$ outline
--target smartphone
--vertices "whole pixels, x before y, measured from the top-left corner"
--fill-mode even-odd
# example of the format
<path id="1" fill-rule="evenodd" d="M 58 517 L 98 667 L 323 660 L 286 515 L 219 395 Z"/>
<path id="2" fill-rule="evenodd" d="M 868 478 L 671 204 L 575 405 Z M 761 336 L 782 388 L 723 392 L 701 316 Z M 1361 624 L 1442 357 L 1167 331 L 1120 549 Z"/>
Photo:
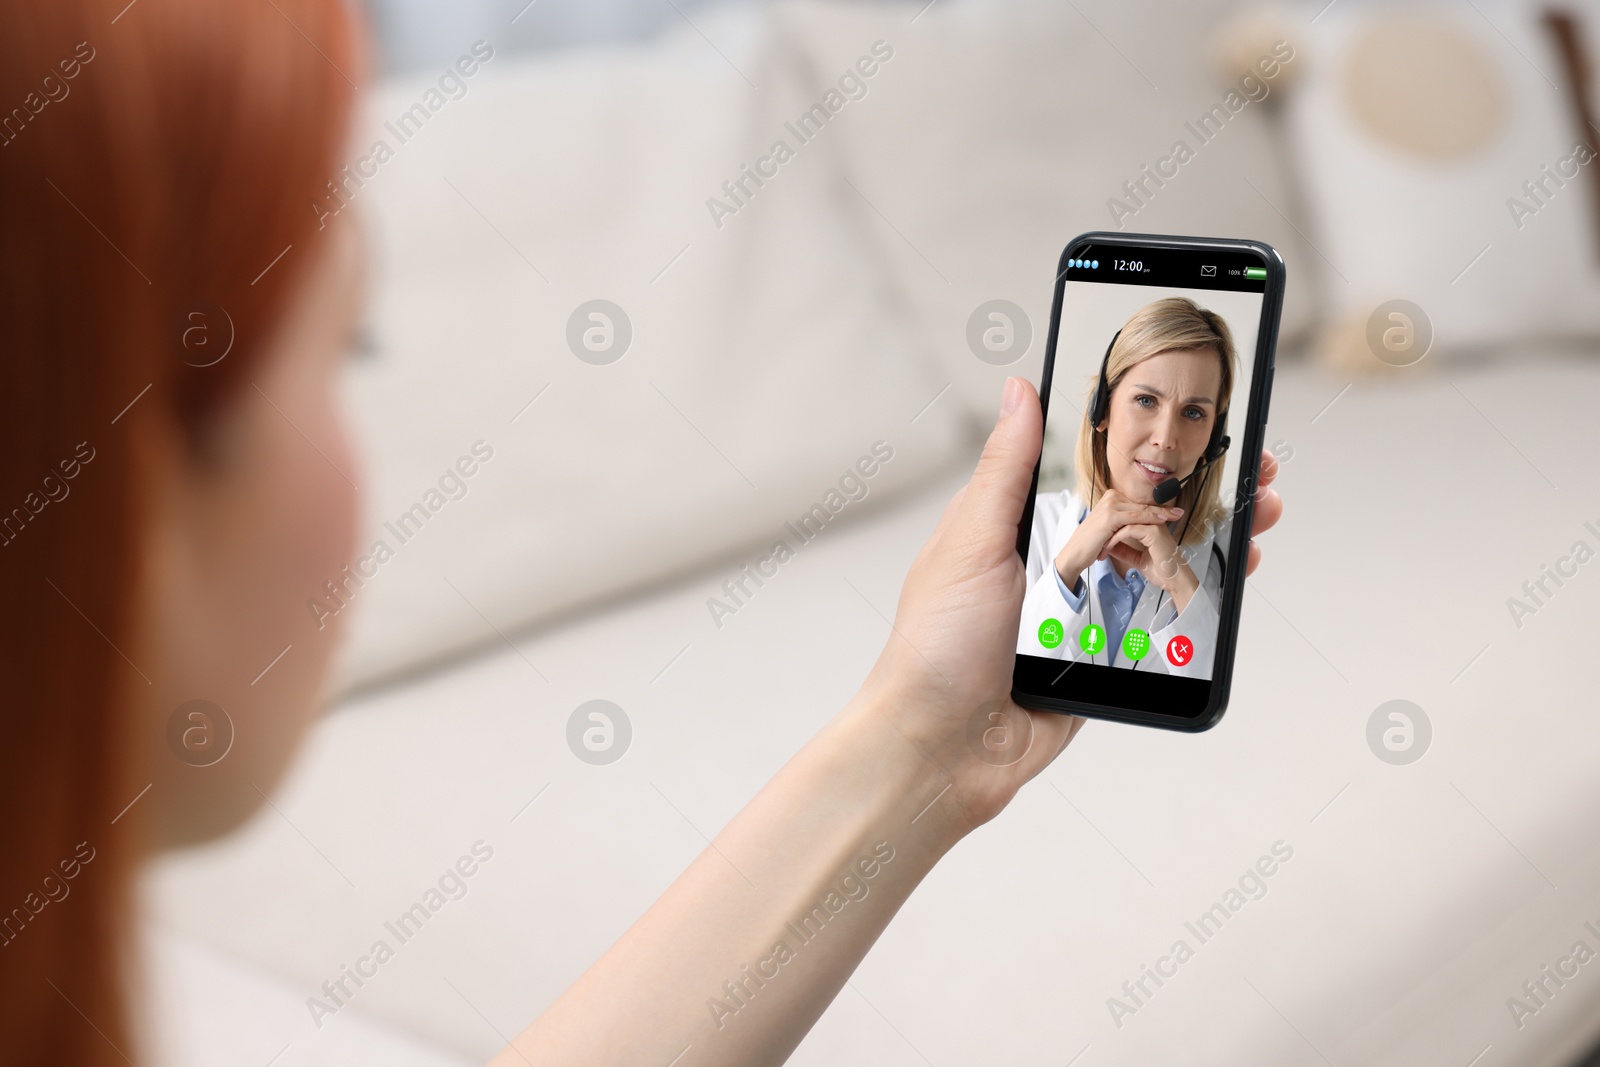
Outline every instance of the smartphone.
<path id="1" fill-rule="evenodd" d="M 1028 578 L 1016 648 L 1012 699 L 1025 707 L 1186 731 L 1205 731 L 1221 720 L 1229 695 L 1254 500 L 1269 404 L 1285 277 L 1284 261 L 1275 249 L 1259 241 L 1089 232 L 1068 243 L 1058 267 L 1040 394 L 1045 421 L 1044 442 L 1017 540 Z"/>

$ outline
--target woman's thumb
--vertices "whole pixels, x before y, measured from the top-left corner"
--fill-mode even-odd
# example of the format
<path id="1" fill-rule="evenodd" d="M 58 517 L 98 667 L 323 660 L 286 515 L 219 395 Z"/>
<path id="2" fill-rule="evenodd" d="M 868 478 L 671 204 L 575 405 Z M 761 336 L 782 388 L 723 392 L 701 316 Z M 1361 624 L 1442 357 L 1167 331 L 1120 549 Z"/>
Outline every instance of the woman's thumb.
<path id="1" fill-rule="evenodd" d="M 987 527 L 1002 524 L 1014 531 L 1020 519 L 1040 453 L 1042 438 L 1042 421 L 1039 398 L 1030 382 L 1018 377 L 1007 378 L 1002 397 L 1000 414 L 987 442 L 971 481 L 962 506 L 966 518 Z"/>

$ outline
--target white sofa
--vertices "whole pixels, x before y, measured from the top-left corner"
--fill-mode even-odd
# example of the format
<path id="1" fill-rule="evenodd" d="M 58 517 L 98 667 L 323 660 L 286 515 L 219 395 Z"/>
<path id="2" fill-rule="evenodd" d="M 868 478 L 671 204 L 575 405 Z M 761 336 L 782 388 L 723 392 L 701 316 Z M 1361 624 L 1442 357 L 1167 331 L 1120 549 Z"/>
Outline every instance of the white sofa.
<path id="1" fill-rule="evenodd" d="M 349 399 L 367 444 L 371 528 L 408 507 L 476 439 L 493 441 L 496 457 L 355 599 L 343 690 L 270 807 L 234 838 L 157 863 L 146 888 L 157 1028 L 175 1063 L 481 1063 L 580 974 L 857 686 L 882 644 L 904 570 L 969 466 L 1005 374 L 1038 374 L 1043 340 L 1014 368 L 990 368 L 964 352 L 964 318 L 980 300 L 1005 296 L 1046 322 L 1055 254 L 1071 234 L 1105 225 L 1103 200 L 1165 134 L 1146 132 L 1216 93 L 1199 45 L 1229 4 L 1174 5 L 1133 50 L 1134 12 L 950 5 L 785 6 L 764 15 L 709 18 L 659 44 L 528 64 L 498 56 L 364 191 L 381 255 L 371 358 L 352 369 Z M 1600 967 L 1586 966 L 1519 1028 L 1505 1002 L 1600 923 L 1600 813 L 1592 645 L 1600 570 L 1586 566 L 1518 628 L 1505 603 L 1580 538 L 1600 548 L 1600 476 L 1591 431 L 1600 375 L 1592 353 L 1530 344 L 1500 359 L 1356 381 L 1283 358 L 1267 436 L 1293 448 L 1280 480 L 1290 508 L 1246 594 L 1232 705 L 1218 728 L 1196 737 L 1091 722 L 1057 763 L 932 873 L 795 1055 L 796 1064 L 1261 1063 L 1567 1065 L 1596 1035 Z M 1280 188 L 1264 126 L 1243 124 L 1138 219 L 1148 230 L 1256 235 L 1284 248 L 1295 286 L 1304 239 L 1258 192 Z M 702 202 L 847 64 L 881 38 L 897 50 L 860 99 L 720 231 Z M 878 439 L 897 450 L 872 488 L 735 615 L 714 623 L 705 601 Z M 494 857 L 344 1008 L 318 1028 L 305 1004 L 479 840 Z M 1114 1019 L 1114 997 L 1280 841 L 1293 857 L 1133 1014 Z M 635 346 L 614 366 L 590 367 L 564 350 L 566 316 L 596 295 L 629 309 Z M 1389 767 L 1366 748 L 1367 717 L 1391 698 L 1415 700 L 1432 718 L 1433 747 L 1418 764 Z M 614 700 L 631 717 L 633 745 L 619 763 L 590 767 L 566 748 L 568 715 L 593 698 Z M 377 119 L 409 107 L 425 82 L 378 93 Z"/>

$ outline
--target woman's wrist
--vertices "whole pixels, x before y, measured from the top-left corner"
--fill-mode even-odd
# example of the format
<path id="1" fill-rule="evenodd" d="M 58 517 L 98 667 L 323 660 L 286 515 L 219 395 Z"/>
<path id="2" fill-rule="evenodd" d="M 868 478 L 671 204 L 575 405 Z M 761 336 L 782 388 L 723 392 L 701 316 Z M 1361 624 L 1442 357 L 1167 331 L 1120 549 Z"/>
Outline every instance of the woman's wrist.
<path id="1" fill-rule="evenodd" d="M 1090 561 L 1082 561 L 1068 557 L 1064 549 L 1063 554 L 1053 562 L 1057 573 L 1067 588 L 1075 590 L 1079 581 L 1088 568 Z"/>
<path id="2" fill-rule="evenodd" d="M 1200 585 L 1193 571 L 1186 563 L 1179 562 L 1171 579 L 1164 584 L 1167 594 L 1173 601 L 1179 612 L 1185 609 Z"/>
<path id="3" fill-rule="evenodd" d="M 1063 566 L 1059 561 L 1053 565 L 1057 575 L 1063 585 L 1076 593 L 1078 584 L 1081 578 L 1082 568 L 1075 568 L 1070 565 Z"/>
<path id="4" fill-rule="evenodd" d="M 829 726 L 842 763 L 838 771 L 844 780 L 854 782 L 861 796 L 887 820 L 903 815 L 908 831 L 914 829 L 918 840 L 941 856 L 978 824 L 960 802 L 962 792 L 953 788 L 963 770 L 963 759 L 976 760 L 959 738 L 950 737 L 947 714 L 894 685 L 871 678 Z"/>

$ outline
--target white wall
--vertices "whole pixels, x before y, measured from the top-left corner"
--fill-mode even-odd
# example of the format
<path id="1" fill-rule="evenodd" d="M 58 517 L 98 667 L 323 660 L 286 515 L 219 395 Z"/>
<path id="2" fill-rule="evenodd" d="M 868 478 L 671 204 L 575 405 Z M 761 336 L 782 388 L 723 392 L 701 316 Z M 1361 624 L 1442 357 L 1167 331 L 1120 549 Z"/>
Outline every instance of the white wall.
<path id="1" fill-rule="evenodd" d="M 579 44 L 646 40 L 679 26 L 718 5 L 758 6 L 769 0 L 611 0 L 530 0 L 367 0 L 380 44 L 384 70 L 391 72 L 448 63 L 471 41 L 482 38 L 509 52 L 561 49 Z"/>

